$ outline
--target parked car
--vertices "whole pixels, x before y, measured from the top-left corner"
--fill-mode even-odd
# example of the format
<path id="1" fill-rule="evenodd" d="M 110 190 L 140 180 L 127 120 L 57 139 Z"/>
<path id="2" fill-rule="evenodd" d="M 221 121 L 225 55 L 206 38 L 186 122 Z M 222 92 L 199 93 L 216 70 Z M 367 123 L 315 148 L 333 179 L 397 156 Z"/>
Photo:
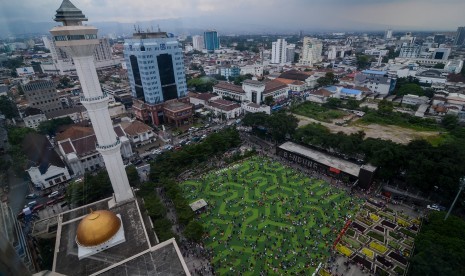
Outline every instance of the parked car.
<path id="1" fill-rule="evenodd" d="M 32 208 L 37 205 L 37 201 L 32 201 L 28 203 L 26 207 Z"/>
<path id="2" fill-rule="evenodd" d="M 48 195 L 48 198 L 53 198 L 59 195 L 59 191 L 55 191 L 51 193 Z"/>
<path id="3" fill-rule="evenodd" d="M 427 208 L 431 210 L 437 211 L 441 211 L 437 205 L 433 204 L 434 205 L 427 205 Z"/>
<path id="4" fill-rule="evenodd" d="M 26 197 L 26 199 L 34 199 L 38 197 L 40 195 L 33 193 L 32 194 L 28 194 Z"/>
<path id="5" fill-rule="evenodd" d="M 48 206 L 54 205 L 57 201 L 55 200 L 57 199 L 53 199 L 49 201 L 45 204 Z"/>
<path id="6" fill-rule="evenodd" d="M 32 212 L 36 212 L 45 208 L 45 205 L 43 204 L 38 204 L 40 205 L 36 205 L 32 210 Z"/>

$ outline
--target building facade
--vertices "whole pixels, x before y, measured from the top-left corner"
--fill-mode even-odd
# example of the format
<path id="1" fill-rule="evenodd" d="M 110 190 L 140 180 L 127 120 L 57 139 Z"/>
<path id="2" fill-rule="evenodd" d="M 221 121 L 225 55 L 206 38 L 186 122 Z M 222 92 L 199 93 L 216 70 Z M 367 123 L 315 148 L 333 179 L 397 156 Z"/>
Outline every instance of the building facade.
<path id="1" fill-rule="evenodd" d="M 285 64 L 287 61 L 287 43 L 285 39 L 278 39 L 277 41 L 272 43 L 272 54 L 271 63 L 276 64 Z"/>
<path id="2" fill-rule="evenodd" d="M 202 36 L 198 35 L 194 35 L 193 37 L 192 35 L 192 45 L 194 50 L 201 51 L 204 49 L 204 38 Z"/>
<path id="3" fill-rule="evenodd" d="M 234 78 L 240 75 L 241 71 L 241 70 L 239 67 L 235 66 L 226 66 L 220 68 L 220 75 L 225 77 L 227 80 L 231 77 L 232 78 Z"/>
<path id="4" fill-rule="evenodd" d="M 465 44 L 465 26 L 462 26 L 457 28 L 456 36 L 454 41 L 454 45 L 458 46 L 463 45 Z"/>
<path id="5" fill-rule="evenodd" d="M 214 30 L 204 31 L 204 45 L 205 49 L 209 52 L 214 52 L 214 51 L 219 49 L 220 47 L 220 43 L 217 31 Z"/>
<path id="6" fill-rule="evenodd" d="M 50 112 L 59 110 L 63 109 L 61 102 L 56 91 L 55 84 L 50 80 L 35 80 L 21 86 L 23 90 L 25 96 L 29 103 L 29 106 L 40 109 L 46 114 Z"/>
<path id="7" fill-rule="evenodd" d="M 170 37 L 164 32 L 159 32 L 155 33 L 135 33 L 132 39 L 126 39 L 124 46 L 124 54 L 127 67 L 129 80 L 133 97 L 143 101 L 148 104 L 158 104 L 168 100 L 179 98 L 187 95 L 187 87 L 184 69 L 184 63 L 182 49 L 176 38 Z"/>
<path id="8" fill-rule="evenodd" d="M 47 118 L 43 112 L 39 109 L 30 107 L 27 107 L 22 116 L 24 122 L 26 127 L 31 128 L 37 130 L 38 127 L 40 123 L 47 120 Z"/>
<path id="9" fill-rule="evenodd" d="M 301 55 L 299 62 L 302 65 L 309 66 L 313 66 L 314 63 L 321 62 L 322 58 L 322 52 L 323 46 L 321 42 L 317 39 L 312 38 L 308 37 L 304 37 Z"/>

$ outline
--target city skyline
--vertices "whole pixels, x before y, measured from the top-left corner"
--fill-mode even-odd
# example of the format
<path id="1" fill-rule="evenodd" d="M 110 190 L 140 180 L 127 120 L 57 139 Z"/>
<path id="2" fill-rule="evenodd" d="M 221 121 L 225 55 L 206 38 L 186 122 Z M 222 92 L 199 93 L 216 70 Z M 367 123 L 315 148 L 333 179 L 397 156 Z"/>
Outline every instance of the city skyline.
<path id="1" fill-rule="evenodd" d="M 161 27 L 168 21 L 174 20 L 173 24 L 179 29 L 206 28 L 215 28 L 221 31 L 234 32 L 247 31 L 256 33 L 261 31 L 272 30 L 281 31 L 301 29 L 311 31 L 347 31 L 356 30 L 365 31 L 382 30 L 390 27 L 395 30 L 442 31 L 455 31 L 457 27 L 465 24 L 461 12 L 465 7 L 465 2 L 457 0 L 435 1 L 429 0 L 425 1 L 413 0 L 386 0 L 378 1 L 358 0 L 352 1 L 332 0 L 328 1 L 318 0 L 305 1 L 301 0 L 290 0 L 284 5 L 276 0 L 265 1 L 261 0 L 246 1 L 242 0 L 231 2 L 219 0 L 199 0 L 153 1 L 147 2 L 138 0 L 132 1 L 130 7 L 125 1 L 119 0 L 108 1 L 104 0 L 99 1 L 75 0 L 75 4 L 80 6 L 89 11 L 90 24 L 109 22 L 128 23 L 136 24 L 142 22 L 160 23 Z M 17 33 L 18 22 L 49 22 L 53 15 L 48 8 L 57 4 L 58 0 L 49 0 L 39 1 L 25 0 L 20 2 L 3 2 L 0 6 L 0 33 Z"/>

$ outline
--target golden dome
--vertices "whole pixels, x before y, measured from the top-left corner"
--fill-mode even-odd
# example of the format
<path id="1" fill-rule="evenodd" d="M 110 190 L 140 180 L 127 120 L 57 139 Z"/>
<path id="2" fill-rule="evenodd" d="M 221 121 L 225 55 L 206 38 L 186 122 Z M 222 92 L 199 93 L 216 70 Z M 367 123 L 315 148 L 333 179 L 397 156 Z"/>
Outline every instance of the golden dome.
<path id="1" fill-rule="evenodd" d="M 121 226 L 121 222 L 119 218 L 112 212 L 107 210 L 100 210 L 96 211 L 93 211 L 88 215 L 82 219 L 78 226 L 76 239 L 79 244 L 86 247 L 91 246 L 96 246 L 105 242 L 109 240 L 117 233 Z"/>

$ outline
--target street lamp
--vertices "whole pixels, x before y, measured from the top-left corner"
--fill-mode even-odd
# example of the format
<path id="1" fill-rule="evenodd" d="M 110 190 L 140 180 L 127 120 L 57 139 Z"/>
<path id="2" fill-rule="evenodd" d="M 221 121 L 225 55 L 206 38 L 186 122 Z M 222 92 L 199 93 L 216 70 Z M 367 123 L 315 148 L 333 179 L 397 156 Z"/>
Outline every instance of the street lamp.
<path id="1" fill-rule="evenodd" d="M 444 219 L 445 220 L 447 220 L 459 196 L 461 192 L 465 187 L 465 177 L 462 177 L 460 181 L 460 184 L 458 192 L 449 210 Z"/>

